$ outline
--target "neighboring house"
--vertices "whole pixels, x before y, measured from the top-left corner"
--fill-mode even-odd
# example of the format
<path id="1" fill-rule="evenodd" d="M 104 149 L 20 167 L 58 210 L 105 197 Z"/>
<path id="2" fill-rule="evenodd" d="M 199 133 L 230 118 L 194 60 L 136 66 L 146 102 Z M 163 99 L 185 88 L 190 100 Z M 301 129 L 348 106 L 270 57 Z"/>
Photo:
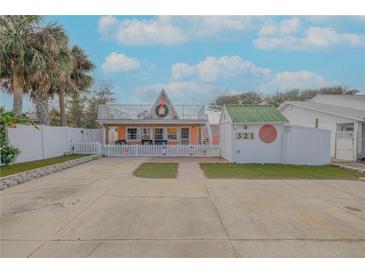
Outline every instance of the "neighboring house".
<path id="1" fill-rule="evenodd" d="M 219 141 L 221 149 L 221 157 L 231 162 L 240 163 L 279 163 L 294 164 L 323 165 L 330 163 L 330 132 L 327 130 L 314 129 L 287 125 L 288 121 L 285 116 L 278 111 L 275 107 L 267 105 L 250 106 L 238 105 L 225 105 L 220 120 L 219 126 L 220 130 Z"/>
<path id="2" fill-rule="evenodd" d="M 165 91 L 163 89 L 152 105 L 118 105 L 112 104 L 100 105 L 98 109 L 98 121 L 102 126 L 104 130 L 104 143 L 112 144 L 118 141 L 119 143 L 136 144 L 207 144 L 212 143 L 212 136 L 210 126 L 204 105 L 173 105 Z"/>
<path id="3" fill-rule="evenodd" d="M 288 101 L 282 104 L 278 109 L 287 117 L 291 124 L 302 126 L 329 129 L 331 132 L 331 157 L 334 158 L 344 160 L 357 161 L 365 157 L 365 95 L 319 95 L 308 101 Z"/>

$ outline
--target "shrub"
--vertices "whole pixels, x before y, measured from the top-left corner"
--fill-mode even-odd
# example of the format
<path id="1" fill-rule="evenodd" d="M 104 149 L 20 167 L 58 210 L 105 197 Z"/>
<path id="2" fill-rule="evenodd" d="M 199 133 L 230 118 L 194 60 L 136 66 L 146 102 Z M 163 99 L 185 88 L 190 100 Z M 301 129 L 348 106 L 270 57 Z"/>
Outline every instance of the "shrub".
<path id="1" fill-rule="evenodd" d="M 30 124 L 34 126 L 30 119 L 23 115 L 16 115 L 12 112 L 7 112 L 4 107 L 0 107 L 0 154 L 1 164 L 9 164 L 14 162 L 19 154 L 21 150 L 12 146 L 8 142 L 7 133 L 7 129 L 9 126 L 15 128 L 17 124 Z"/>

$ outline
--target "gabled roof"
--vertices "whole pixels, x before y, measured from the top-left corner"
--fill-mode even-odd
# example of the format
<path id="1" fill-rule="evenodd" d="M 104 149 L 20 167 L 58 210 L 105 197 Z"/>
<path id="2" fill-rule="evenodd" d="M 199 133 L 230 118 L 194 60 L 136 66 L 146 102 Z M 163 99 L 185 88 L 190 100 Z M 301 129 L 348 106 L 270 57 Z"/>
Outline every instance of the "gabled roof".
<path id="1" fill-rule="evenodd" d="M 348 95 L 339 95 L 325 94 L 321 94 L 312 98 L 310 101 L 314 101 L 314 102 L 319 98 L 321 97 L 326 98 L 340 98 L 342 100 L 359 101 L 365 101 L 365 96 L 364 94 Z"/>
<path id="2" fill-rule="evenodd" d="M 165 101 L 165 102 L 171 109 L 170 113 L 168 116 L 176 116 L 176 118 L 178 114 L 176 111 L 174 106 L 171 102 L 167 94 L 164 89 L 162 89 L 151 108 L 150 113 L 151 116 L 155 116 L 155 109 L 159 104 L 161 100 Z M 169 117 L 165 117 L 167 118 Z"/>
<path id="3" fill-rule="evenodd" d="M 287 105 L 291 105 L 299 107 L 316 111 L 334 115 L 342 117 L 356 120 L 360 121 L 364 121 L 365 119 L 365 109 L 363 110 L 355 109 L 346 107 L 342 107 L 333 105 L 326 104 L 314 102 L 296 101 L 286 101 L 277 109 L 281 110 Z"/>
<path id="4" fill-rule="evenodd" d="M 274 122 L 285 123 L 289 122 L 284 115 L 279 112 L 275 107 L 268 105 L 226 105 L 225 107 L 233 123 L 257 123 Z"/>

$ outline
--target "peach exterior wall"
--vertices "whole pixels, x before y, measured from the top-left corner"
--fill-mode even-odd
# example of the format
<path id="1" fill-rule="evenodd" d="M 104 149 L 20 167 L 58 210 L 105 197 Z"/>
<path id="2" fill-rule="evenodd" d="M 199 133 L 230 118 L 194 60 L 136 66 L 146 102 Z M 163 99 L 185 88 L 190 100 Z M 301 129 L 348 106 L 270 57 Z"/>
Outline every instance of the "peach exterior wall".
<path id="1" fill-rule="evenodd" d="M 192 144 L 199 144 L 200 139 L 200 135 L 201 129 L 199 126 L 192 126 L 190 130 L 190 140 Z M 121 140 L 126 140 L 126 126 L 119 126 L 118 135 L 118 139 Z M 177 141 L 168 141 L 168 144 L 179 144 L 179 142 Z M 129 141 L 128 144 L 139 144 L 140 142 L 133 141 Z M 216 137 L 218 143 L 218 136 L 217 138 Z"/>
<path id="2" fill-rule="evenodd" d="M 125 126 L 119 126 L 118 137 L 119 140 L 125 140 L 126 138 L 126 130 Z"/>
<path id="3" fill-rule="evenodd" d="M 191 139 L 190 137 L 191 144 L 199 144 L 199 139 L 200 127 L 196 126 L 192 126 L 191 129 Z"/>

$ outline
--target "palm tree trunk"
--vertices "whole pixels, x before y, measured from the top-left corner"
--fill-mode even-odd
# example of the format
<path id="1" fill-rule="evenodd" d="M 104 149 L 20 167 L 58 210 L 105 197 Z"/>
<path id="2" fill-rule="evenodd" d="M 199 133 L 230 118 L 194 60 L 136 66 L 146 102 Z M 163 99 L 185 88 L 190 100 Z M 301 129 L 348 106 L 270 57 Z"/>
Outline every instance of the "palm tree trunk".
<path id="1" fill-rule="evenodd" d="M 48 93 L 46 92 L 40 92 L 35 95 L 33 99 L 33 100 L 35 104 L 37 118 L 39 123 L 44 125 L 48 125 L 49 121 L 49 114 Z"/>
<path id="2" fill-rule="evenodd" d="M 22 82 L 21 77 L 17 72 L 14 72 L 12 77 L 13 95 L 13 112 L 17 115 L 18 115 L 22 114 L 23 98 L 23 86 Z"/>
<path id="3" fill-rule="evenodd" d="M 62 90 L 61 90 L 58 92 L 59 96 L 59 100 L 60 118 L 60 122 L 61 126 L 66 126 L 67 124 L 66 118 L 65 105 L 65 92 Z"/>

